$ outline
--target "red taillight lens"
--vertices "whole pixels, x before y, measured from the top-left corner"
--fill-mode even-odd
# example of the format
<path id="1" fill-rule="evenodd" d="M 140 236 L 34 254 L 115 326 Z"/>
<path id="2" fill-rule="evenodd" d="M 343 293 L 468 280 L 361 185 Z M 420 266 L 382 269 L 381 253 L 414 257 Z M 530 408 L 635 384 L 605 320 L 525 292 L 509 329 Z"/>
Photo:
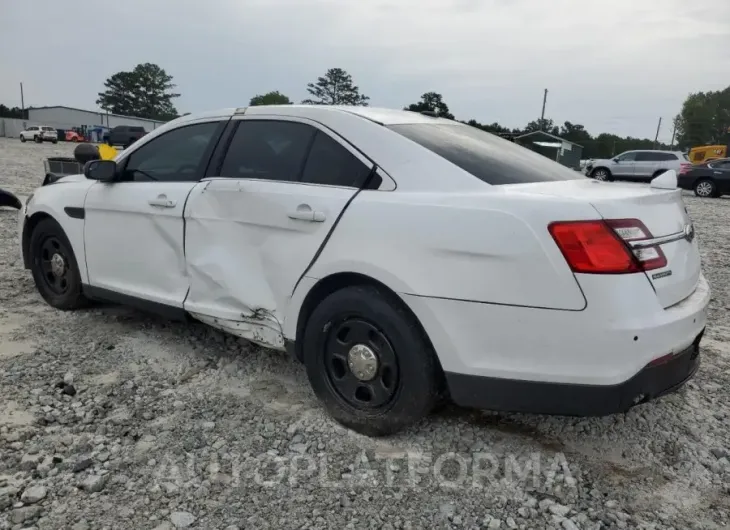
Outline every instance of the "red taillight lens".
<path id="1" fill-rule="evenodd" d="M 681 162 L 680 167 L 679 175 L 683 175 L 688 173 L 692 168 L 692 164 L 690 163 L 682 163 Z"/>
<path id="2" fill-rule="evenodd" d="M 631 241 L 636 241 L 651 238 L 651 234 L 639 220 L 633 219 L 620 219 L 622 220 L 553 222 L 548 229 L 572 270 L 578 273 L 609 274 L 626 274 L 650 270 L 666 266 L 666 258 L 659 247 L 631 250 L 627 243 Z"/>

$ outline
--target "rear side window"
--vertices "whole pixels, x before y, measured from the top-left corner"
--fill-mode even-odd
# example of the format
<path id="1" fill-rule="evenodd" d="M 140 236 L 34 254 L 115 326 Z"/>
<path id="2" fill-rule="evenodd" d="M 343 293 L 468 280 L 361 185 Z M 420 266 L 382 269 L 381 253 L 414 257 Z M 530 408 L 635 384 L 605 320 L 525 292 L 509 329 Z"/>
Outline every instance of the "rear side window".
<path id="1" fill-rule="evenodd" d="M 369 173 L 370 169 L 337 142 L 324 133 L 318 130 L 307 159 L 302 178 L 303 182 L 328 185 L 352 187 L 362 187 Z"/>
<path id="2" fill-rule="evenodd" d="M 666 159 L 662 153 L 646 151 L 638 152 L 636 156 L 636 162 L 652 162 L 661 161 Z"/>
<path id="3" fill-rule="evenodd" d="M 387 126 L 392 130 L 428 149 L 485 182 L 492 185 L 497 185 L 569 180 L 586 179 L 581 173 L 568 168 L 522 146 L 468 125 L 452 124 L 427 124 L 401 124 Z"/>
<path id="4" fill-rule="evenodd" d="M 236 178 L 251 178 L 284 181 L 298 181 L 303 167 L 305 158 L 316 130 L 312 127 L 303 123 L 280 121 L 245 121 L 240 122 L 232 138 L 221 168 L 221 176 Z"/>

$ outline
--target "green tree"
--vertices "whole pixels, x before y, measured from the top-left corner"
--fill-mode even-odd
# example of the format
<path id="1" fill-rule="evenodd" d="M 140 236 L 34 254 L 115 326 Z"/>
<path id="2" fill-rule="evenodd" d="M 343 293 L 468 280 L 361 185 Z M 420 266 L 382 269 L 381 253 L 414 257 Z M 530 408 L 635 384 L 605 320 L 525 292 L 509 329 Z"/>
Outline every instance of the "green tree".
<path id="1" fill-rule="evenodd" d="M 112 113 L 166 121 L 177 117 L 178 113 L 171 101 L 181 94 L 170 92 L 177 86 L 172 83 L 172 77 L 156 64 L 145 63 L 137 65 L 132 71 L 122 71 L 115 74 L 106 80 L 104 84 L 106 90 L 98 94 L 99 98 L 96 102 L 102 109 Z"/>
<path id="2" fill-rule="evenodd" d="M 290 104 L 292 103 L 289 98 L 285 95 L 277 91 L 272 91 L 261 95 L 257 95 L 251 98 L 249 105 L 251 106 L 270 105 L 279 105 Z"/>
<path id="3" fill-rule="evenodd" d="M 688 96 L 684 102 L 677 121 L 677 142 L 679 147 L 686 149 L 696 146 L 728 143 L 730 128 L 730 86 L 721 91 L 714 91 L 693 93 Z"/>
<path id="4" fill-rule="evenodd" d="M 19 107 L 9 107 L 3 104 L 0 104 L 0 118 L 28 119 L 28 109 L 25 109 L 25 111 Z"/>
<path id="5" fill-rule="evenodd" d="M 454 115 L 450 113 L 449 108 L 443 100 L 443 96 L 441 94 L 434 92 L 427 92 L 422 95 L 420 101 L 416 103 L 408 105 L 404 110 L 419 112 L 427 111 L 434 112 L 440 117 L 453 120 L 454 119 Z"/>
<path id="6" fill-rule="evenodd" d="M 592 141 L 592 137 L 586 130 L 584 126 L 580 124 L 574 124 L 568 121 L 567 121 L 560 127 L 559 136 L 566 140 L 583 146 Z"/>
<path id="7" fill-rule="evenodd" d="M 332 68 L 327 71 L 323 77 L 319 77 L 316 83 L 309 83 L 306 90 L 312 95 L 314 99 L 306 99 L 302 103 L 306 104 L 368 106 L 369 97 L 360 93 L 359 87 L 353 84 L 351 75 L 341 68 Z"/>
<path id="8" fill-rule="evenodd" d="M 554 124 L 552 119 L 544 118 L 540 118 L 540 119 L 529 122 L 522 133 L 524 134 L 537 131 L 543 131 L 547 133 L 552 134 L 557 136 L 559 133 L 559 128 Z"/>

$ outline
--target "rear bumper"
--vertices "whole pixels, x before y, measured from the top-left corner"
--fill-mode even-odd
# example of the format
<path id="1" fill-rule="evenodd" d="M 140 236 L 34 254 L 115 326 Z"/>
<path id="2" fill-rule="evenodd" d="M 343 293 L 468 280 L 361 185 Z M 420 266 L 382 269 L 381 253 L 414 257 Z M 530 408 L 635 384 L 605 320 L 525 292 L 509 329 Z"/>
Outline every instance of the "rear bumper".
<path id="1" fill-rule="evenodd" d="M 600 416 L 628 411 L 632 407 L 678 390 L 698 371 L 700 360 L 699 345 L 704 332 L 704 328 L 690 346 L 659 365 L 648 365 L 625 382 L 614 385 L 589 385 L 541 382 L 484 377 L 447 372 L 446 377 L 453 402 L 462 406 L 493 410 L 576 416 Z"/>

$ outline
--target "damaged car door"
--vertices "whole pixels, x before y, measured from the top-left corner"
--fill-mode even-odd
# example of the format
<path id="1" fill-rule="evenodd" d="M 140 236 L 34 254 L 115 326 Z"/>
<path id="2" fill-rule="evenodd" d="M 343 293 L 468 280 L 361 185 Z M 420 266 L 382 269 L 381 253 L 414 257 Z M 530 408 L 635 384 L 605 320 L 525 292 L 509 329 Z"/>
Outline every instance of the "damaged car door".
<path id="1" fill-rule="evenodd" d="M 203 176 L 214 145 L 226 124 L 218 119 L 214 121 L 199 122 L 173 129 L 152 139 L 118 161 L 118 175 L 114 182 L 98 182 L 91 186 L 85 201 L 85 215 L 84 234 L 87 268 L 92 294 L 101 298 L 117 299 L 119 295 L 181 309 L 189 286 L 183 252 L 184 223 L 183 212 L 187 197 Z"/>
<path id="2" fill-rule="evenodd" d="M 343 210 L 367 179 L 374 164 L 336 135 L 310 120 L 277 116 L 270 119 L 260 116 L 247 118 L 243 116 L 232 122 L 234 128 L 228 149 L 211 161 L 211 180 L 192 191 L 186 209 L 186 256 L 190 290 L 184 306 L 195 318 L 268 347 L 283 349 L 282 319 L 295 286 L 312 263 Z"/>

